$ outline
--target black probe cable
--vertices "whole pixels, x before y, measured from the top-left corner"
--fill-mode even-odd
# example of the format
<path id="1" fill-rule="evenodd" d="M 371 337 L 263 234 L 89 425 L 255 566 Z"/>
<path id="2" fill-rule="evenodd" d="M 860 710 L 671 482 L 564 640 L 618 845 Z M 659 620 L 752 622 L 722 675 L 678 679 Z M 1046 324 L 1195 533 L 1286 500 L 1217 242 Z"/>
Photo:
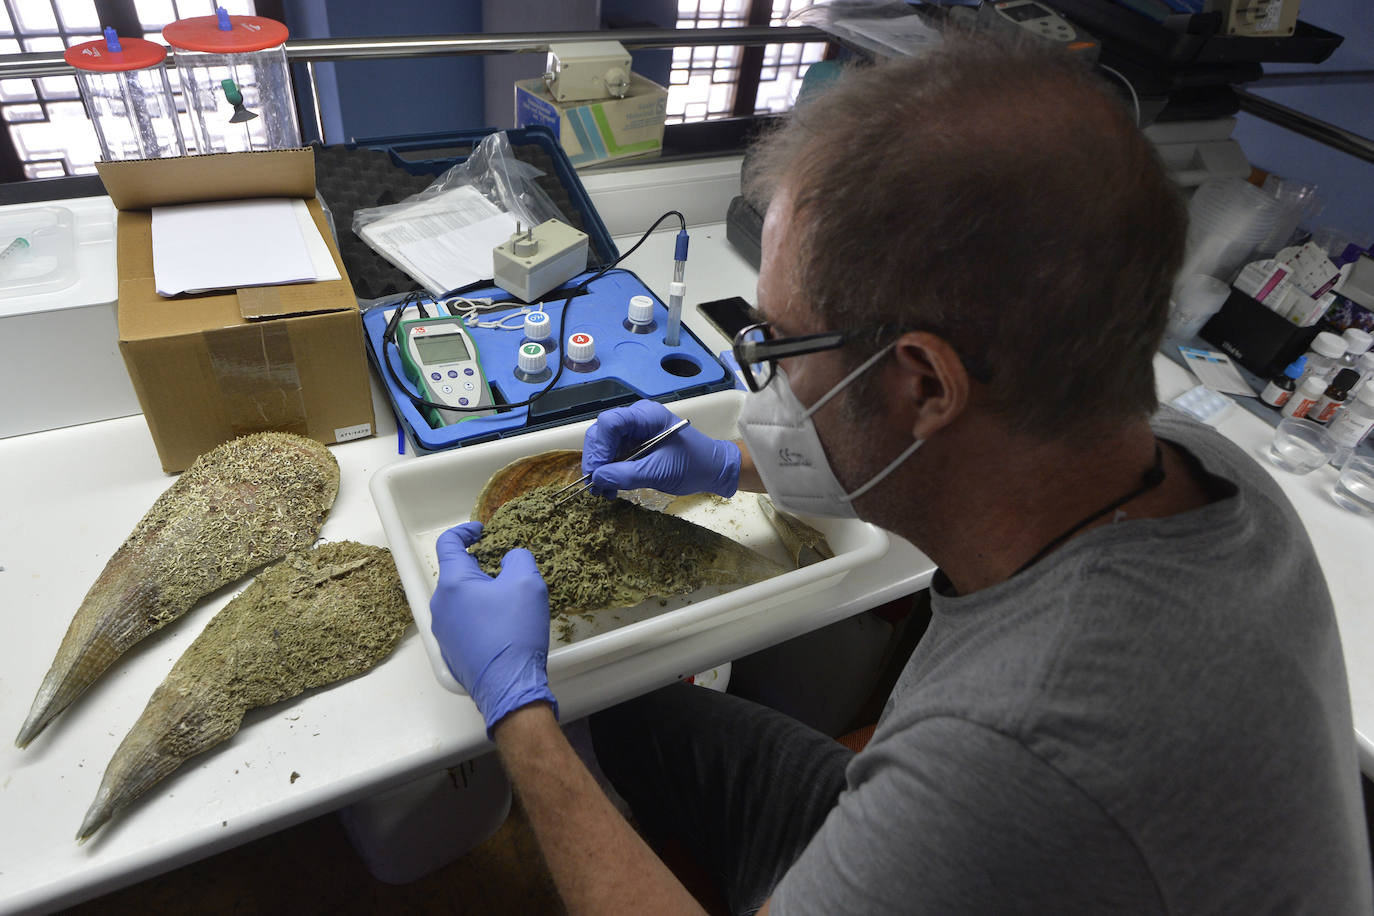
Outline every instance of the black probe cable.
<path id="1" fill-rule="evenodd" d="M 391 363 L 390 355 L 385 345 L 389 342 L 400 352 L 395 336 L 403 311 L 413 304 L 427 317 L 423 302 L 424 294 L 420 291 L 414 291 L 405 297 L 393 313 L 384 331 L 382 360 L 393 383 L 415 404 L 431 409 L 461 412 L 473 412 L 490 409 L 486 407 L 458 407 L 432 402 L 420 395 L 413 394 L 397 374 Z M 640 239 L 627 251 L 570 290 L 563 303 L 559 324 L 558 339 L 561 347 L 567 346 L 564 337 L 570 306 L 579 291 L 587 293 L 591 284 L 617 268 L 622 261 L 632 255 L 665 220 L 676 215 L 682 231 L 686 231 L 685 217 L 680 211 L 670 210 L 661 215 L 642 235 Z M 524 401 L 498 405 L 498 409 L 512 409 L 529 406 L 553 389 L 561 377 L 566 365 L 560 358 L 557 370 L 545 387 Z M 459 296 L 456 290 L 437 298 L 434 302 Z M 460 288 L 469 292 L 476 287 L 469 286 Z M 507 300 L 514 303 L 518 300 Z"/>

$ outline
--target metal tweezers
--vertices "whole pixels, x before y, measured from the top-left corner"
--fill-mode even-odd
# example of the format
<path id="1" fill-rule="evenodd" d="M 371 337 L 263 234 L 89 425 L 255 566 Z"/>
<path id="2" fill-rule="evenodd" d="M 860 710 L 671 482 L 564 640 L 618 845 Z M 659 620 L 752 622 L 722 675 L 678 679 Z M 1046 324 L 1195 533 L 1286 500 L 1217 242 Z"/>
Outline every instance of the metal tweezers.
<path id="1" fill-rule="evenodd" d="M 661 443 L 681 429 L 690 425 L 690 421 L 684 418 L 646 441 L 633 453 L 620 461 L 633 461 L 647 454 Z M 589 489 L 591 474 L 584 474 L 581 478 L 564 487 L 554 494 L 554 505 L 560 504 L 582 490 Z"/>

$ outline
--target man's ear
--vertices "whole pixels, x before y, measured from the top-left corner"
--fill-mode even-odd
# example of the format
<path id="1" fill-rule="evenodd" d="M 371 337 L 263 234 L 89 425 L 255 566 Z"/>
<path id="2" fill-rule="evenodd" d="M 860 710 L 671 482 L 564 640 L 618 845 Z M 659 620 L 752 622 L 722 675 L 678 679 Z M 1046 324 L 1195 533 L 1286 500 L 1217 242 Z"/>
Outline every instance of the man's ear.
<path id="1" fill-rule="evenodd" d="M 928 331 L 907 332 L 898 340 L 894 350 L 896 369 L 900 376 L 900 384 L 888 390 L 895 392 L 894 402 L 889 406 L 905 415 L 910 423 L 913 437 L 924 440 L 951 423 L 967 409 L 971 393 L 971 381 L 962 361 L 951 345 L 942 338 Z"/>

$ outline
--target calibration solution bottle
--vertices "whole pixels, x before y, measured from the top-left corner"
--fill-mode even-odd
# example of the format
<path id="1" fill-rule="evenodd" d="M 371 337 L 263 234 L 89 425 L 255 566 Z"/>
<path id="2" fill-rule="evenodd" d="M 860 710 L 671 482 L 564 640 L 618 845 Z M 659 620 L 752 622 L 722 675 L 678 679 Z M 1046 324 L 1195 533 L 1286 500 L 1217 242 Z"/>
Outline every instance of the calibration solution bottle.
<path id="1" fill-rule="evenodd" d="M 587 373 L 593 372 L 600 367 L 600 362 L 595 353 L 595 344 L 592 335 L 582 332 L 576 332 L 569 337 L 564 362 L 565 367 L 574 372 Z"/>
<path id="2" fill-rule="evenodd" d="M 558 346 L 557 338 L 552 335 L 551 322 L 547 313 L 540 311 L 533 311 L 525 314 L 523 329 L 525 334 L 520 344 L 535 343 L 541 345 L 548 353 L 556 350 Z"/>
<path id="3" fill-rule="evenodd" d="M 553 374 L 547 364 L 547 352 L 541 343 L 533 341 L 528 341 L 521 344 L 517 352 L 517 366 L 514 373 L 516 378 L 524 382 L 535 384 L 548 380 Z"/>
<path id="4" fill-rule="evenodd" d="M 651 297 L 644 295 L 636 295 L 630 299 L 627 316 L 622 325 L 633 334 L 650 334 L 658 327 L 654 317 L 654 302 Z"/>
<path id="5" fill-rule="evenodd" d="M 1262 402 L 1280 409 L 1291 397 L 1297 386 L 1297 380 L 1302 376 L 1306 363 L 1306 357 L 1300 357 L 1287 366 L 1282 374 L 1271 379 L 1259 396 Z"/>

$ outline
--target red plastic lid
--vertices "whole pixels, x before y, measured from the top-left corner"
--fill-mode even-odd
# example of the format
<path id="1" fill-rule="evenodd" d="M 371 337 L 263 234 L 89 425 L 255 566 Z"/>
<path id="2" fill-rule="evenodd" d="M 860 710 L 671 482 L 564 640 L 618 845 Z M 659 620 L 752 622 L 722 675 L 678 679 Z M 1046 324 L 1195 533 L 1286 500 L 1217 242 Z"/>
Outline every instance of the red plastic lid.
<path id="1" fill-rule="evenodd" d="M 263 50 L 283 44 L 289 36 L 289 29 L 282 23 L 265 17 L 230 15 L 232 29 L 221 31 L 216 16 L 195 17 L 176 21 L 165 26 L 162 32 L 163 38 L 175 49 L 212 53 L 243 53 Z"/>
<path id="2" fill-rule="evenodd" d="M 165 46 L 139 38 L 123 38 L 119 40 L 122 50 L 113 53 L 108 50 L 105 38 L 74 45 L 64 51 L 64 60 L 74 67 L 88 71 L 109 72 L 129 71 L 154 67 L 164 62 L 167 50 Z"/>

